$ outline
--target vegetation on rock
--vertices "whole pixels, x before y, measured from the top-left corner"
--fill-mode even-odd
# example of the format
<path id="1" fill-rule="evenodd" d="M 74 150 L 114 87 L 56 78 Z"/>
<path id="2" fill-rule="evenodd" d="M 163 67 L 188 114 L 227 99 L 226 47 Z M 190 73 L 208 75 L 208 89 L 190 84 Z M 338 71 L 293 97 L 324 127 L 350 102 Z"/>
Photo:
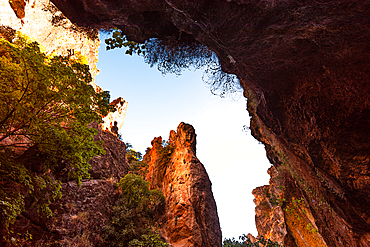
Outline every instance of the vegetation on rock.
<path id="1" fill-rule="evenodd" d="M 128 246 L 132 247 L 141 246 L 168 246 L 168 244 L 161 240 L 155 229 L 155 217 L 157 213 L 164 204 L 165 198 L 160 190 L 149 190 L 149 182 L 145 181 L 141 176 L 134 174 L 128 174 L 116 184 L 119 191 L 120 197 L 113 208 L 113 215 L 111 223 L 103 228 L 104 232 L 105 246 Z"/>
<path id="2" fill-rule="evenodd" d="M 268 247 L 282 247 L 284 246 L 279 244 L 279 243 L 271 241 L 271 240 L 263 238 L 264 237 L 259 238 L 254 242 L 253 242 L 245 235 L 243 235 L 239 237 L 239 241 L 234 238 L 230 239 L 225 239 L 223 242 L 223 247 L 261 247 L 259 246 Z"/>
<path id="3" fill-rule="evenodd" d="M 160 164 L 164 165 L 168 163 L 170 161 L 171 157 L 172 154 L 174 150 L 174 146 L 169 141 L 165 140 L 163 140 L 161 145 L 155 145 L 155 148 L 158 154 L 158 159 Z"/>
<path id="4" fill-rule="evenodd" d="M 370 146 L 369 109 L 370 91 L 368 62 L 369 58 L 369 1 L 346 0 L 330 1 L 204 1 L 132 1 L 128 2 L 104 1 L 104 5 L 95 4 L 93 8 L 80 8 L 80 1 L 51 0 L 78 24 L 99 26 L 119 23 L 127 36 L 140 41 L 151 37 L 182 36 L 187 33 L 217 53 L 225 68 L 228 64 L 242 79 L 245 93 L 253 95 L 254 99 L 248 107 L 252 116 L 251 133 L 265 145 L 269 159 L 279 170 L 279 176 L 284 182 L 286 203 L 290 202 L 289 195 L 306 200 L 323 241 L 329 246 L 366 246 L 369 241 L 370 217 L 369 204 L 369 154 Z M 314 245 L 318 243 L 309 241 L 300 233 L 292 234 L 295 225 L 285 222 L 288 231 L 285 239 Z M 287 162 L 273 152 L 273 147 L 277 147 L 285 154 Z"/>
<path id="5" fill-rule="evenodd" d="M 110 38 L 106 39 L 107 50 L 124 47 L 127 48 L 126 53 L 130 55 L 136 54 L 143 56 L 145 62 L 151 66 L 149 67 L 157 66 L 157 69 L 163 74 L 172 73 L 180 76 L 185 69 L 201 69 L 205 70 L 203 77 L 203 81 L 211 86 L 211 93 L 224 97 L 229 94 L 235 93 L 241 90 L 238 78 L 234 75 L 223 72 L 216 54 L 203 45 L 198 42 L 184 38 L 178 37 L 170 37 L 161 40 L 156 38 L 150 39 L 141 44 L 127 40 L 126 36 L 119 30 L 114 30 Z M 236 62 L 231 56 L 230 58 L 231 64 Z"/>
<path id="6" fill-rule="evenodd" d="M 148 173 L 148 164 L 142 160 L 143 158 L 142 154 L 132 149 L 132 145 L 129 143 L 125 143 L 126 147 L 126 157 L 128 161 L 129 165 L 129 173 L 139 175 L 145 178 L 147 173 Z"/>
<path id="7" fill-rule="evenodd" d="M 49 216 L 53 214 L 48 206 L 53 200 L 61 196 L 61 185 L 57 178 L 57 174 L 61 167 L 68 172 L 69 178 L 74 179 L 79 185 L 82 178 L 88 178 L 89 160 L 93 157 L 103 153 L 102 142 L 94 142 L 94 135 L 98 132 L 93 128 L 87 126 L 94 122 L 101 122 L 104 115 L 110 110 L 109 104 L 109 95 L 105 92 L 96 92 L 90 83 L 92 79 L 90 74 L 88 65 L 81 63 L 81 59 L 68 56 L 49 56 L 42 52 L 38 43 L 29 41 L 19 33 L 13 43 L 0 38 L 0 185 L 0 223 L 7 228 L 25 208 L 26 197 L 30 207 L 36 206 L 40 215 Z"/>

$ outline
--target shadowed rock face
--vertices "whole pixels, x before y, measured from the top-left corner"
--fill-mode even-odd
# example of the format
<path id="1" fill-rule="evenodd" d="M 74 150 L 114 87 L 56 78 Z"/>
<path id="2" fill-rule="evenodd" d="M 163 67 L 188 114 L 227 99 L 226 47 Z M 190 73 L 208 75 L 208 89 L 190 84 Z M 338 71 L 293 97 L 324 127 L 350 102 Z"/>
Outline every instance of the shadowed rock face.
<path id="1" fill-rule="evenodd" d="M 147 179 L 153 188 L 162 190 L 166 200 L 165 212 L 160 220 L 161 227 L 160 231 L 162 236 L 174 247 L 202 246 L 207 247 L 214 247 L 221 246 L 222 239 L 216 205 L 213 196 L 211 188 L 211 183 L 204 167 L 197 158 L 195 154 L 196 137 L 194 128 L 188 124 L 181 123 L 177 128 L 177 132 L 173 131 L 170 132 L 169 146 L 163 147 L 161 137 L 155 138 L 152 142 L 152 148 L 145 154 L 144 159 L 149 165 Z"/>
<path id="2" fill-rule="evenodd" d="M 252 134 L 264 144 L 269 158 L 276 168 L 281 185 L 285 187 L 280 196 L 285 199 L 282 205 L 287 233 L 283 239 L 287 246 L 321 246 L 311 239 L 323 239 L 322 244 L 329 246 L 369 246 L 370 238 L 370 179 L 370 98 L 370 71 L 368 67 L 370 52 L 370 1 L 341 0 L 335 1 L 306 1 L 220 0 L 216 1 L 158 0 L 115 1 L 110 0 L 52 0 L 64 14 L 77 24 L 95 27 L 119 27 L 133 40 L 142 41 L 150 37 L 179 37 L 180 33 L 184 33 L 216 52 L 225 71 L 237 74 L 249 102 L 248 109 L 252 117 L 251 126 Z M 307 217 L 296 217 L 288 210 L 295 207 L 297 200 L 311 210 L 304 212 L 297 207 L 297 213 Z"/>
<path id="3" fill-rule="evenodd" d="M 49 218 L 41 217 L 34 206 L 32 206 L 32 202 L 26 198 L 25 212 L 19 215 L 17 219 L 10 229 L 16 233 L 20 233 L 22 238 L 26 232 L 32 235 L 32 239 L 21 239 L 20 246 L 100 246 L 102 243 L 102 227 L 110 223 L 112 209 L 118 197 L 117 192 L 113 185 L 128 173 L 128 165 L 126 157 L 126 145 L 118 139 L 117 136 L 109 132 L 103 131 L 96 125 L 98 132 L 94 139 L 105 141 L 103 146 L 106 154 L 94 157 L 90 162 L 91 168 L 89 171 L 91 175 L 91 179 L 83 179 L 80 188 L 75 181 L 70 179 L 64 168 L 65 164 L 61 163 L 60 170 L 56 173 L 56 177 L 61 181 L 62 190 L 62 198 L 55 201 L 50 206 L 55 216 Z M 27 154 L 32 151 L 28 150 L 24 155 L 23 161 L 34 167 L 33 172 L 37 171 L 38 167 L 42 166 L 42 160 L 36 158 L 36 153 Z M 0 246 L 14 246 L 10 243 L 5 243 L 2 237 L 0 240 Z M 4 233 L 3 226 L 0 226 L 0 234 Z"/>

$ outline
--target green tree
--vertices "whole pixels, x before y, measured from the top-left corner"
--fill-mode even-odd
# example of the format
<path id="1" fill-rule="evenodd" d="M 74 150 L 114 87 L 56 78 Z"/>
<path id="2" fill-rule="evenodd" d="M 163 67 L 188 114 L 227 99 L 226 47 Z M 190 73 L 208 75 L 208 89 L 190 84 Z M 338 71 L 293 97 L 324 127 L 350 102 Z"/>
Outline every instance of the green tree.
<path id="1" fill-rule="evenodd" d="M 142 154 L 141 153 L 136 151 L 133 149 L 131 144 L 127 142 L 126 144 L 125 142 L 126 148 L 126 157 L 128 161 L 129 165 L 129 173 L 139 175 L 143 177 L 145 180 L 146 175 L 148 172 L 148 164 L 142 160 L 143 158 Z"/>
<path id="2" fill-rule="evenodd" d="M 267 247 L 282 247 L 284 246 L 276 242 L 274 242 L 268 239 L 267 240 L 263 237 L 257 239 L 256 242 L 253 243 L 246 235 L 241 235 L 243 236 L 239 236 L 239 241 L 234 238 L 230 239 L 225 239 L 222 246 L 225 247 L 262 247 L 260 246 Z"/>
<path id="3" fill-rule="evenodd" d="M 127 142 L 126 144 L 125 142 L 126 148 L 126 157 L 129 163 L 131 163 L 133 161 L 141 161 L 143 157 L 142 156 L 141 152 L 138 152 L 134 150 L 131 144 Z"/>
<path id="4" fill-rule="evenodd" d="M 127 247 L 167 247 L 170 245 L 169 244 L 163 241 L 160 237 L 159 233 L 156 231 L 149 228 L 147 229 L 147 233 L 142 235 L 141 238 L 141 240 L 135 239 L 129 242 L 129 246 Z"/>
<path id="5" fill-rule="evenodd" d="M 60 196 L 60 182 L 55 178 L 59 165 L 63 162 L 69 173 L 69 177 L 76 180 L 79 185 L 82 178 L 88 178 L 89 160 L 93 157 L 103 153 L 102 142 L 94 142 L 94 135 L 98 132 L 94 128 L 87 126 L 93 122 L 100 123 L 109 110 L 109 95 L 105 92 L 96 92 L 90 83 L 92 79 L 90 74 L 88 65 L 81 63 L 81 59 L 64 56 L 48 56 L 42 52 L 37 42 L 31 42 L 19 34 L 13 43 L 0 38 L 0 185 L 0 220 L 7 228 L 24 209 L 24 200 L 27 196 L 43 215 L 50 216 L 51 212 L 48 206 L 51 201 Z M 26 157 L 31 154 L 32 159 Z"/>
<path id="6" fill-rule="evenodd" d="M 153 245 L 140 245 L 140 243 L 145 243 L 151 239 L 154 241 L 159 241 L 155 233 L 148 231 L 148 227 L 153 226 L 156 213 L 158 212 L 163 205 L 165 198 L 160 190 L 149 190 L 149 182 L 145 181 L 141 176 L 133 174 L 128 174 L 116 184 L 120 192 L 120 196 L 113 208 L 113 213 L 112 222 L 103 228 L 105 242 L 105 246 L 155 246 Z"/>

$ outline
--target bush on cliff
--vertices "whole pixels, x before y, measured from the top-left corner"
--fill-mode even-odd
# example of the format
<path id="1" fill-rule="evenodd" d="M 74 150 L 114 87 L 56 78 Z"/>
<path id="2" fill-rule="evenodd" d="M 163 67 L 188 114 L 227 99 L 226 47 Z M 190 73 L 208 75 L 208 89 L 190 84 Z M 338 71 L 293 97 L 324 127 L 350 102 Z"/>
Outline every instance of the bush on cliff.
<path id="1" fill-rule="evenodd" d="M 81 59 L 67 56 L 49 56 L 42 52 L 37 42 L 30 42 L 19 33 L 13 43 L 0 38 L 0 185 L 0 224 L 7 228 L 25 208 L 25 201 L 26 197 L 29 206 L 36 206 L 39 213 L 49 217 L 52 213 L 48 206 L 55 198 L 60 197 L 60 182 L 55 178 L 62 163 L 70 178 L 75 179 L 79 185 L 82 178 L 88 178 L 89 160 L 93 157 L 103 153 L 102 142 L 94 142 L 95 129 L 87 126 L 93 122 L 100 122 L 109 109 L 109 95 L 104 92 L 96 92 L 90 84 L 92 79 L 87 65 L 81 63 Z"/>
<path id="2" fill-rule="evenodd" d="M 259 238 L 254 242 L 253 242 L 245 235 L 243 235 L 239 237 L 239 241 L 234 238 L 230 239 L 225 239 L 222 246 L 225 247 L 282 247 L 284 246 L 276 242 L 274 242 L 268 239 L 267 240 L 263 237 Z"/>
<path id="3" fill-rule="evenodd" d="M 235 93 L 241 90 L 238 78 L 234 75 L 225 73 L 222 69 L 216 54 L 203 45 L 190 38 L 184 34 L 177 37 L 168 37 L 162 40 L 153 38 L 146 41 L 142 44 L 127 40 L 125 35 L 120 30 L 114 30 L 111 37 L 105 40 L 107 50 L 124 47 L 127 48 L 126 53 L 130 55 L 136 53 L 144 58 L 144 61 L 150 65 L 150 67 L 157 66 L 157 68 L 162 74 L 173 73 L 180 76 L 183 70 L 190 69 L 203 69 L 205 72 L 202 80 L 209 85 L 212 93 L 224 97 L 229 94 Z M 231 63 L 237 62 L 231 57 L 229 57 Z"/>
<path id="4" fill-rule="evenodd" d="M 131 144 L 127 142 L 126 144 L 125 142 L 126 148 L 126 157 L 128 161 L 129 165 L 129 173 L 139 175 L 145 179 L 146 175 L 148 172 L 148 164 L 142 160 L 143 158 L 142 154 L 141 153 L 134 150 Z"/>
<path id="5" fill-rule="evenodd" d="M 125 143 L 126 147 L 126 157 L 129 163 L 131 163 L 133 161 L 140 161 L 142 160 L 142 156 L 141 152 L 138 152 L 134 150 L 132 145 L 129 143 L 127 142 Z"/>
<path id="6" fill-rule="evenodd" d="M 138 246 L 169 246 L 161 240 L 158 234 L 155 230 L 155 217 L 160 207 L 163 207 L 165 198 L 160 190 L 149 190 L 149 182 L 145 181 L 141 176 L 133 174 L 128 174 L 116 184 L 120 194 L 120 197 L 113 209 L 112 222 L 108 225 L 103 227 L 104 237 L 105 241 L 104 246 L 131 247 Z"/>

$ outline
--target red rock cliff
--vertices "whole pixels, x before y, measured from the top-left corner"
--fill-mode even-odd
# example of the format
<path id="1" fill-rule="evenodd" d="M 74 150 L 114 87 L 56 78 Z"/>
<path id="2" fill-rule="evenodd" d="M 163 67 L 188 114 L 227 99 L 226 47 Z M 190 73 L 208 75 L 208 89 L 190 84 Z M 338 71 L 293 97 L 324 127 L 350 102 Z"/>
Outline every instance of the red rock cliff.
<path id="1" fill-rule="evenodd" d="M 284 239 L 286 246 L 346 246 L 369 246 L 370 238 L 370 164 L 370 82 L 369 58 L 370 54 L 370 0 L 344 0 L 290 0 L 219 0 L 215 1 L 205 0 L 194 1 L 186 0 L 138 0 L 134 1 L 94 0 L 52 0 L 72 22 L 93 27 L 120 27 L 131 40 L 142 41 L 151 37 L 163 38 L 170 37 L 177 39 L 186 36 L 188 40 L 196 40 L 216 52 L 225 71 L 237 74 L 249 102 L 248 109 L 252 117 L 251 124 L 252 134 L 265 145 L 269 158 L 277 170 L 278 177 L 285 189 L 281 195 L 287 233 Z M 300 209 L 303 203 L 310 211 Z M 315 238 L 324 240 L 319 245 Z"/>
<path id="2" fill-rule="evenodd" d="M 177 132 L 171 131 L 168 146 L 162 147 L 162 137 L 155 138 L 152 142 L 152 148 L 145 154 L 144 159 L 149 165 L 147 180 L 151 182 L 151 186 L 157 189 L 161 189 L 166 199 L 166 203 L 165 212 L 160 221 L 161 227 L 161 234 L 173 247 L 186 247 L 191 246 L 214 247 L 221 246 L 222 239 L 216 205 L 213 196 L 211 188 L 211 183 L 204 167 L 196 157 L 196 136 L 194 128 L 188 124 L 182 123 L 177 127 Z"/>

